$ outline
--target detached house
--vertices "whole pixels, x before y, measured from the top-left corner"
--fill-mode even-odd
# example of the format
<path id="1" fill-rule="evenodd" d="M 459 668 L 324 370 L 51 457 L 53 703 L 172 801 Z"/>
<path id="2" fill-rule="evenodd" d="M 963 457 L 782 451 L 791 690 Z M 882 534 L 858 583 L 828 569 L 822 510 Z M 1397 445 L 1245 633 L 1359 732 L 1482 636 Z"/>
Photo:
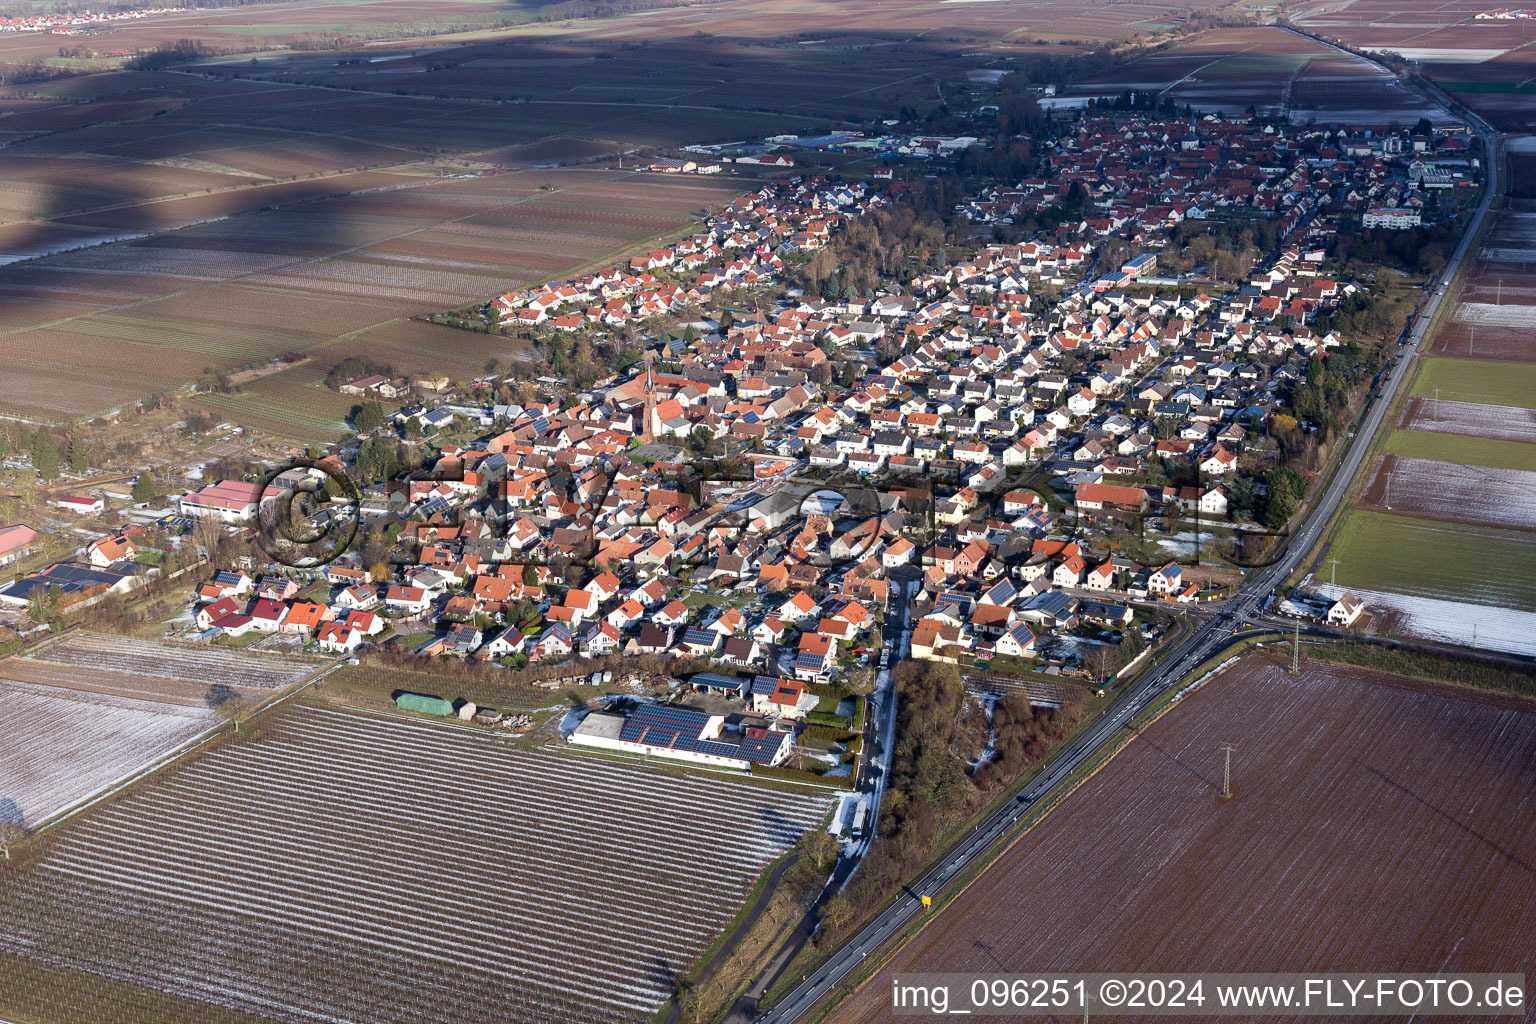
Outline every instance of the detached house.
<path id="1" fill-rule="evenodd" d="M 362 642 L 362 636 L 358 631 L 334 622 L 328 622 L 321 625 L 316 634 L 317 643 L 320 650 L 329 653 L 353 653 Z"/>
<path id="2" fill-rule="evenodd" d="M 391 585 L 388 589 L 384 602 L 389 608 L 409 614 L 419 615 L 425 612 L 431 604 L 431 594 L 424 588 L 398 585 Z"/>
<path id="3" fill-rule="evenodd" d="M 797 679 L 786 679 L 763 676 L 756 676 L 751 683 L 752 708 L 759 714 L 793 720 L 803 719 L 806 713 L 816 706 L 818 698 L 805 690 L 804 684 Z"/>
<path id="4" fill-rule="evenodd" d="M 1162 595 L 1173 595 L 1179 592 L 1183 587 L 1182 568 L 1177 562 L 1170 562 L 1151 574 L 1148 580 L 1148 593 Z"/>
<path id="5" fill-rule="evenodd" d="M 999 638 L 993 646 L 997 654 L 1009 657 L 1034 657 L 1036 653 L 1036 637 L 1026 623 L 1019 623 Z"/>

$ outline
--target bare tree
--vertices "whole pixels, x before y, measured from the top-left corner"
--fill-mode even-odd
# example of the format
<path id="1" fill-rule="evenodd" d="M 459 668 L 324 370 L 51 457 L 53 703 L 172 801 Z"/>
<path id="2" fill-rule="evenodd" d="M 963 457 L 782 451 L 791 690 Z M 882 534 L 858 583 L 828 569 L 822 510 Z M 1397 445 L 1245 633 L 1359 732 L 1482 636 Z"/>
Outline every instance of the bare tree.
<path id="1" fill-rule="evenodd" d="M 808 862 L 819 872 L 828 870 L 837 857 L 840 849 L 836 840 L 824 829 L 815 829 L 805 832 L 800 841 L 801 852 Z"/>
<path id="2" fill-rule="evenodd" d="M 11 821 L 0 821 L 0 850 L 7 861 L 11 859 L 11 848 L 25 838 L 26 834 L 21 825 Z"/>
<path id="3" fill-rule="evenodd" d="M 235 732 L 239 732 L 240 723 L 250 711 L 250 706 L 246 699 L 237 695 L 232 695 L 221 701 L 217 706 L 217 711 L 223 720 L 231 724 Z"/>
<path id="4" fill-rule="evenodd" d="M 1118 669 L 1118 652 L 1116 647 L 1108 644 L 1096 644 L 1085 659 L 1085 666 L 1095 682 L 1106 682 Z"/>

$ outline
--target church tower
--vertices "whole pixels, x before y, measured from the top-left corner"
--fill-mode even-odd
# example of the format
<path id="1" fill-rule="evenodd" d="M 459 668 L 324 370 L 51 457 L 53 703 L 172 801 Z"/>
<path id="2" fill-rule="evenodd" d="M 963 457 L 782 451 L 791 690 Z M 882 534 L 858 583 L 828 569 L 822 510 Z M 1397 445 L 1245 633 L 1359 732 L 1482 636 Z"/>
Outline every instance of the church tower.
<path id="1" fill-rule="evenodd" d="M 648 444 L 656 440 L 653 433 L 655 429 L 655 385 L 652 367 L 648 362 L 645 381 L 644 404 L 641 427 L 640 439 L 643 444 Z"/>

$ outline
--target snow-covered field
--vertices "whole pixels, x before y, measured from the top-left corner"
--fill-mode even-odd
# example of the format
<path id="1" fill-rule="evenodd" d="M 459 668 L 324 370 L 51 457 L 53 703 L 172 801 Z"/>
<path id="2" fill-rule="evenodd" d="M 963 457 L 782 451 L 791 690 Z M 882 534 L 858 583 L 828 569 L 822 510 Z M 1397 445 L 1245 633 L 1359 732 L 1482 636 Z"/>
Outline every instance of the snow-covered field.
<path id="1" fill-rule="evenodd" d="M 1536 263 L 1536 251 L 1531 248 L 1500 246 L 1488 246 L 1481 249 L 1481 256 L 1484 261 L 1521 263 Z"/>
<path id="2" fill-rule="evenodd" d="M 295 1024 L 401 1024 L 405 1022 L 613 1024 L 648 1020 L 675 989 L 676 981 L 730 921 L 764 870 L 809 830 L 819 829 L 833 801 L 825 794 L 785 791 L 708 773 L 669 774 L 604 758 L 522 749 L 475 731 L 303 706 L 264 724 L 261 738 L 228 744 L 179 765 L 62 829 L 34 867 L 0 878 L 0 950 Z"/>
<path id="3" fill-rule="evenodd" d="M 1513 654 L 1536 656 L 1536 613 L 1505 608 L 1324 584 L 1312 587 L 1331 597 L 1339 597 L 1349 588 L 1374 614 L 1397 613 L 1398 628 L 1410 636 Z"/>
<path id="4" fill-rule="evenodd" d="M 1536 305 L 1528 305 L 1481 303 L 1464 303 L 1458 305 L 1454 317 L 1457 321 L 1479 325 L 1525 328 L 1536 328 Z"/>
<path id="5" fill-rule="evenodd" d="M 134 679 L 163 681 L 166 691 L 178 689 L 175 684 L 189 684 L 194 688 L 205 688 L 211 685 L 257 689 L 277 689 L 299 681 L 325 664 L 316 659 L 167 640 L 146 639 L 100 634 L 78 633 L 45 646 L 21 660 L 31 666 L 53 667 L 63 677 L 77 678 L 81 688 L 128 687 Z"/>
<path id="6" fill-rule="evenodd" d="M 1442 63 L 1456 63 L 1477 64 L 1492 60 L 1506 52 L 1508 48 L 1491 49 L 1483 48 L 1479 49 L 1446 47 L 1419 47 L 1390 45 L 1361 47 L 1368 52 L 1395 53 L 1408 60 Z"/>
<path id="7" fill-rule="evenodd" d="M 1404 426 L 1411 430 L 1479 437 L 1501 440 L 1536 443 L 1536 409 L 1460 402 L 1448 400 L 1420 400 L 1413 416 Z"/>
<path id="8" fill-rule="evenodd" d="M 1390 490 L 1382 495 L 1384 507 L 1404 512 L 1418 512 L 1429 516 L 1475 523 L 1536 529 L 1536 472 L 1471 466 L 1447 462 L 1398 456 L 1391 460 Z M 1379 467 L 1372 491 L 1382 481 L 1383 470 Z"/>
<path id="9" fill-rule="evenodd" d="M 143 768 L 217 723 L 211 710 L 0 679 L 0 819 L 32 827 Z"/>

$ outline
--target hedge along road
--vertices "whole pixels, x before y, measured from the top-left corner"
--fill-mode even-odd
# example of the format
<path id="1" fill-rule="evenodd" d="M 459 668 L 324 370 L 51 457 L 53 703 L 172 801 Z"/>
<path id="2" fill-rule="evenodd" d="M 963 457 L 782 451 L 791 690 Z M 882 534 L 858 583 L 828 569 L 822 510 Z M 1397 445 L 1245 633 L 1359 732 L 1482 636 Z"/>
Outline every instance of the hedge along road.
<path id="1" fill-rule="evenodd" d="M 934 896 L 975 860 L 992 854 L 992 847 L 1017 834 L 1016 823 L 1032 824 L 1038 814 L 1029 814 L 1031 806 L 1058 787 L 1123 730 L 1139 711 L 1175 686 L 1184 676 L 1226 646 L 1235 632 L 1262 609 L 1266 598 L 1300 563 L 1333 518 L 1358 471 L 1410 365 L 1475 238 L 1498 190 L 1497 134 L 1479 118 L 1472 122 L 1483 143 L 1489 180 L 1482 199 L 1457 248 L 1431 291 L 1404 343 L 1404 353 L 1393 366 L 1377 400 L 1373 402 L 1324 493 L 1276 561 L 1248 576 L 1220 613 L 1195 628 L 1147 671 L 1106 713 L 1043 770 L 1022 792 L 909 888 L 816 971 L 759 1019 L 772 1024 L 787 1024 L 806 1015 L 866 959 L 922 912 L 921 896 Z"/>

